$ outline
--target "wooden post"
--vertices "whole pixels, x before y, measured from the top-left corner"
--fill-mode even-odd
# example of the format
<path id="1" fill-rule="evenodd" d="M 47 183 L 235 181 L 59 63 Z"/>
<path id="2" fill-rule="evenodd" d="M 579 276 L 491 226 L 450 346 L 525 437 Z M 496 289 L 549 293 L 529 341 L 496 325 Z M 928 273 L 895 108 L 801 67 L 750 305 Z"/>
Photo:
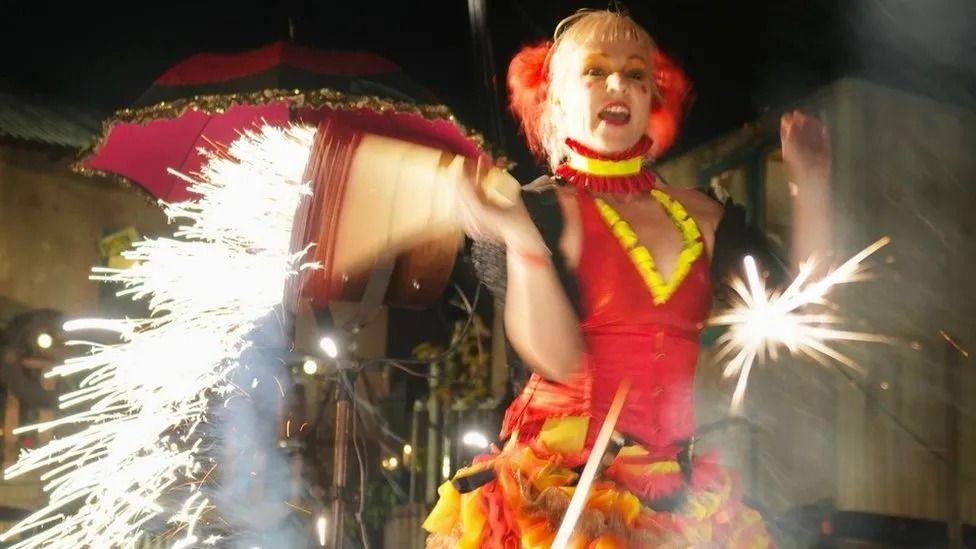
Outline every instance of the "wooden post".
<path id="1" fill-rule="evenodd" d="M 437 363 L 431 365 L 430 394 L 428 401 L 428 416 L 425 476 L 425 503 L 432 503 L 436 501 L 439 482 L 440 463 L 438 461 L 440 457 L 441 429 L 441 420 L 440 405 L 435 390 L 437 386 L 440 374 L 440 367 Z"/>
<path id="2" fill-rule="evenodd" d="M 329 528 L 327 546 L 331 549 L 343 549 L 343 531 L 344 503 L 347 474 L 348 432 L 350 414 L 352 403 L 350 397 L 346 392 L 343 381 L 339 379 L 336 383 L 336 416 L 333 464 L 333 476 L 331 520 L 327 527 Z M 338 361 L 339 376 L 345 376 L 342 361 Z M 350 378 L 349 384 L 354 388 L 354 384 Z"/>
<path id="3" fill-rule="evenodd" d="M 416 498 L 418 475 L 418 468 L 417 457 L 419 450 L 419 436 L 421 417 L 424 408 L 423 401 L 418 399 L 414 402 L 412 411 L 410 441 L 411 453 L 408 460 L 404 455 L 405 466 L 408 467 L 409 475 L 409 495 L 408 504 L 415 504 Z"/>

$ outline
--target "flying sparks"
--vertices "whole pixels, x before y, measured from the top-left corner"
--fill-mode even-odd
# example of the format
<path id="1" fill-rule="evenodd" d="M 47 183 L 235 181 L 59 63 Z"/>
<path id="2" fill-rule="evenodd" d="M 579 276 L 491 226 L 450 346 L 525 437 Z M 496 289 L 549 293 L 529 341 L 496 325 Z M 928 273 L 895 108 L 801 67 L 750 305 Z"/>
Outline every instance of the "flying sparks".
<path id="1" fill-rule="evenodd" d="M 781 294 L 767 290 L 759 273 L 755 260 L 749 255 L 744 260 L 746 279 L 736 278 L 730 283 L 736 295 L 733 307 L 714 316 L 710 321 L 710 325 L 729 326 L 728 331 L 718 339 L 719 349 L 717 361 L 732 356 L 722 372 L 726 378 L 738 375 L 731 406 L 733 411 L 740 410 L 752 367 L 758 359 L 761 363 L 767 355 L 776 360 L 778 347 L 784 346 L 792 353 L 802 353 L 822 363 L 830 359 L 856 370 L 861 370 L 855 362 L 828 344 L 832 341 L 857 341 L 884 342 L 889 340 L 883 336 L 837 329 L 842 320 L 839 316 L 823 313 L 809 313 L 802 311 L 812 305 L 825 305 L 827 295 L 835 286 L 861 280 L 861 262 L 891 241 L 889 237 L 883 237 L 816 281 L 809 280 L 815 266 L 811 261 L 801 265 L 799 274 Z"/>
<path id="2" fill-rule="evenodd" d="M 222 152 L 205 152 L 209 159 L 196 178 L 180 175 L 200 197 L 195 201 L 164 205 L 168 218 L 185 220 L 172 237 L 139 241 L 125 256 L 136 263 L 129 269 L 94 268 L 92 279 L 123 284 L 117 295 L 147 300 L 151 314 L 145 319 L 92 319 L 69 322 L 65 330 L 103 330 L 117 335 L 120 343 L 109 345 L 77 340 L 68 344 L 87 348 L 90 352 L 53 369 L 47 377 L 81 376 L 77 389 L 59 397 L 61 410 L 81 409 L 56 420 L 17 429 L 17 433 L 65 428 L 61 436 L 42 447 L 22 453 L 18 462 L 5 471 L 6 479 L 39 470 L 50 502 L 1 535 L 0 540 L 20 539 L 12 548 L 134 547 L 148 522 L 160 516 L 179 536 L 175 546 L 217 543 L 218 536 L 198 537 L 196 525 L 205 511 L 213 506 L 200 488 L 211 467 L 204 467 L 203 451 L 209 443 L 197 429 L 207 418 L 208 403 L 237 391 L 228 381 L 228 374 L 240 365 L 239 356 L 248 346 L 247 334 L 281 302 L 286 278 L 312 265 L 299 265 L 301 255 L 289 252 L 293 218 L 300 198 L 310 190 L 301 179 L 315 132 L 314 128 L 266 126 L 243 134 Z M 192 486 L 175 505 L 163 505 L 161 496 L 170 497 L 177 486 Z"/>

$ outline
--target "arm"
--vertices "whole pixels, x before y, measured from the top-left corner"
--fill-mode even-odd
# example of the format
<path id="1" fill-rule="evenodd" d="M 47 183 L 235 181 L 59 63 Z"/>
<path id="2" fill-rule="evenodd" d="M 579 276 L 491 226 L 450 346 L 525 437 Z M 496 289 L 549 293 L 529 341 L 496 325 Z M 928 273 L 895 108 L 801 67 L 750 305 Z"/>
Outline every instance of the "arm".
<path id="1" fill-rule="evenodd" d="M 459 190 L 459 209 L 465 231 L 476 241 L 472 251 L 479 276 L 489 287 L 497 299 L 503 300 L 505 328 L 509 339 L 521 359 L 539 374 L 556 381 L 564 379 L 577 365 L 584 346 L 572 300 L 567 292 L 572 292 L 556 267 L 546 242 L 521 198 L 510 208 L 497 208 L 467 187 Z M 542 227 L 552 229 L 547 232 L 549 245 L 554 247 L 554 238 L 561 229 L 561 222 L 553 224 L 541 218 Z M 539 195 L 532 193 L 535 216 L 541 216 L 540 207 L 559 207 L 556 203 L 545 206 L 537 199 Z"/>
<path id="2" fill-rule="evenodd" d="M 781 137 L 784 160 L 793 198 L 793 217 L 791 266 L 795 272 L 801 263 L 811 258 L 822 260 L 831 253 L 832 242 L 831 187 L 830 181 L 831 161 L 831 150 L 829 136 L 826 126 L 815 118 L 794 111 L 781 117 Z"/>
<path id="3" fill-rule="evenodd" d="M 577 316 L 558 276 L 547 246 L 523 207 L 519 216 L 504 229 L 506 252 L 507 286 L 504 312 L 506 332 L 514 348 L 528 365 L 545 377 L 557 381 L 564 379 L 577 365 L 584 348 Z"/>

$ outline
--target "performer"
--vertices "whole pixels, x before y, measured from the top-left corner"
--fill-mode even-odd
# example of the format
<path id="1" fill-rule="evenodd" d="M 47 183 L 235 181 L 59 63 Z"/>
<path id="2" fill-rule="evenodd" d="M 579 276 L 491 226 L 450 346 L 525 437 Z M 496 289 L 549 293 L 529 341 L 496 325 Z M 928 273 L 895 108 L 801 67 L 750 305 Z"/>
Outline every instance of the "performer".
<path id="1" fill-rule="evenodd" d="M 530 148 L 547 161 L 554 174 L 530 184 L 524 202 L 506 210 L 490 206 L 474 187 L 461 190 L 466 230 L 477 241 L 477 260 L 482 275 L 504 303 L 505 326 L 513 347 L 533 372 L 523 391 L 506 410 L 501 436 L 504 446 L 478 458 L 439 489 L 440 500 L 423 525 L 430 533 L 427 547 L 548 547 L 552 542 L 610 402 L 622 380 L 630 379 L 632 386 L 601 471 L 594 484 L 570 546 L 579 547 L 767 547 L 773 543 L 758 513 L 740 502 L 734 476 L 694 449 L 693 382 L 701 331 L 712 302 L 712 279 L 751 246 L 742 210 L 695 190 L 668 187 L 644 165 L 671 144 L 689 86 L 680 71 L 657 49 L 647 32 L 624 13 L 586 10 L 561 21 L 551 42 L 523 49 L 512 59 L 508 79 L 513 110 L 520 120 Z M 829 142 L 824 125 L 795 111 L 782 117 L 783 156 L 795 188 L 793 257 L 804 260 L 828 242 Z M 492 265 L 492 248 L 505 264 Z"/>

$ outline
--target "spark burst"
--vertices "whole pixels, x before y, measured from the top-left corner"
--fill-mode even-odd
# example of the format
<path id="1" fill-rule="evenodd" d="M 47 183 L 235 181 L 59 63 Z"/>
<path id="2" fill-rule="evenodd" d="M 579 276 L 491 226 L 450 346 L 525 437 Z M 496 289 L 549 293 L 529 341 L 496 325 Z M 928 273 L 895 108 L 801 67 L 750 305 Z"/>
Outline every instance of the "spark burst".
<path id="1" fill-rule="evenodd" d="M 723 377 L 738 376 L 731 404 L 732 411 L 738 411 L 741 407 L 750 372 L 756 360 L 763 361 L 767 355 L 776 360 L 778 346 L 784 346 L 792 353 L 802 353 L 824 364 L 829 358 L 855 370 L 861 370 L 855 362 L 829 345 L 831 341 L 857 341 L 884 342 L 889 340 L 883 336 L 837 329 L 842 319 L 834 314 L 801 312 L 809 305 L 827 305 L 826 296 L 836 285 L 862 280 L 861 262 L 876 251 L 890 242 L 889 237 L 883 237 L 816 281 L 808 281 L 815 266 L 812 261 L 801 265 L 799 274 L 781 294 L 767 290 L 758 272 L 755 260 L 749 255 L 744 260 L 746 282 L 737 277 L 730 282 L 735 294 L 733 307 L 714 316 L 710 321 L 711 325 L 728 326 L 729 330 L 718 339 L 719 349 L 717 360 L 722 360 L 734 354 L 725 367 Z"/>
<path id="2" fill-rule="evenodd" d="M 301 255 L 289 251 L 293 217 L 301 196 L 310 190 L 301 180 L 315 129 L 265 127 L 244 133 L 223 152 L 204 152 L 209 158 L 196 179 L 180 175 L 201 198 L 191 202 L 163 205 L 168 218 L 185 220 L 172 237 L 138 241 L 125 257 L 138 262 L 130 269 L 93 268 L 92 279 L 123 284 L 117 295 L 147 300 L 151 314 L 145 319 L 91 319 L 68 322 L 65 330 L 100 330 L 117 334 L 121 343 L 109 345 L 73 340 L 69 345 L 88 347 L 89 353 L 55 368 L 46 376 L 83 376 L 77 389 L 59 397 L 62 410 L 85 408 L 50 422 L 19 428 L 15 433 L 69 427 L 71 432 L 37 449 L 21 453 L 19 461 L 4 472 L 7 479 L 46 468 L 41 477 L 50 502 L 1 535 L 0 541 L 26 534 L 13 548 L 133 547 L 139 540 L 148 521 L 160 515 L 180 538 L 172 540 L 177 547 L 217 543 L 216 535 L 199 540 L 195 528 L 204 511 L 212 506 L 200 488 L 207 472 L 201 453 L 207 442 L 197 428 L 205 420 L 209 402 L 239 390 L 229 384 L 227 375 L 240 365 L 239 356 L 248 346 L 247 333 L 281 301 L 287 277 L 313 265 L 299 265 Z M 179 485 L 191 485 L 190 493 L 173 508 L 165 509 L 159 499 Z"/>

